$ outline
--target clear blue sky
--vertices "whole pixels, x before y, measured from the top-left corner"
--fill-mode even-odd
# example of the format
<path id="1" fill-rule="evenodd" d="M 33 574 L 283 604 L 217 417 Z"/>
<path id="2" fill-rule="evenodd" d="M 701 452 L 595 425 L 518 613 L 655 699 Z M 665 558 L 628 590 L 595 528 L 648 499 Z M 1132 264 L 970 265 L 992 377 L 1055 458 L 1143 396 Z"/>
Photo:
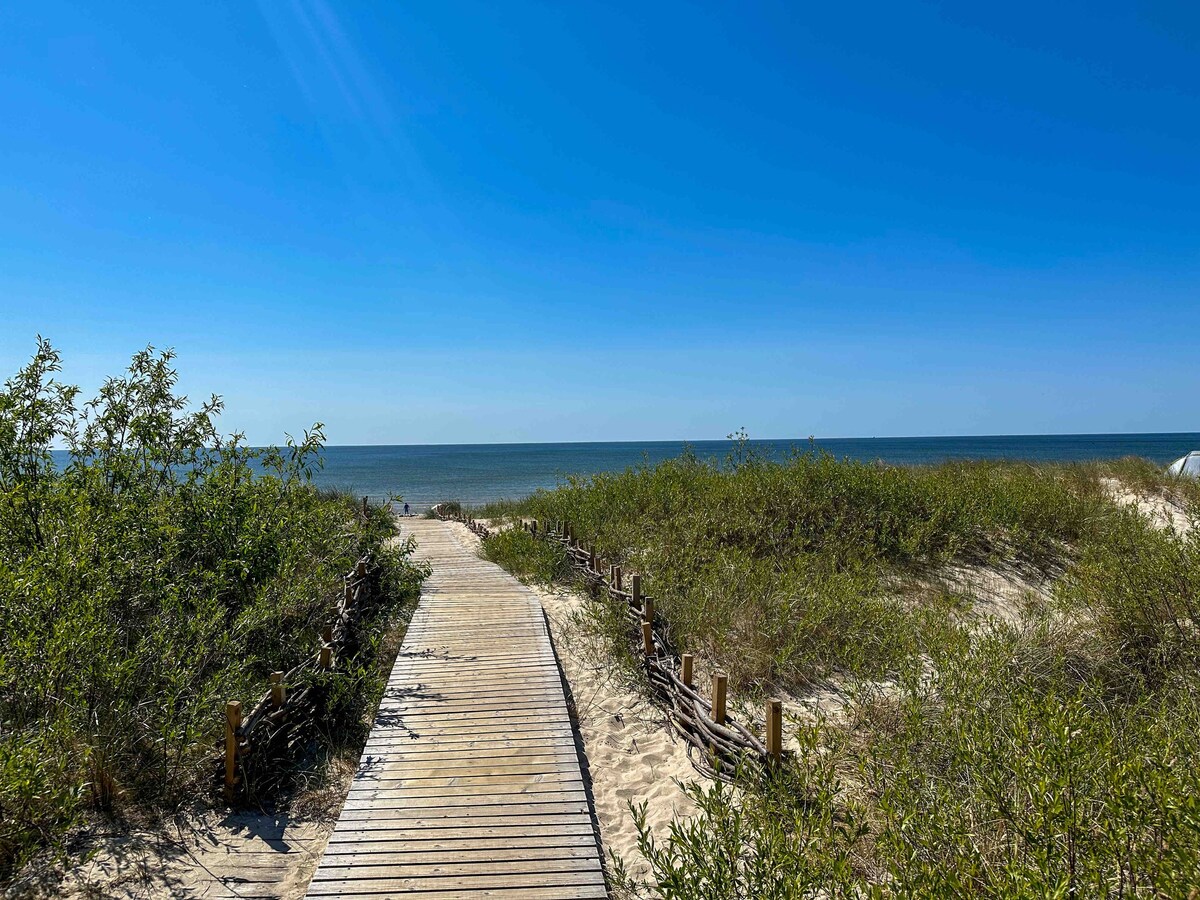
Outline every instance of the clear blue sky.
<path id="1" fill-rule="evenodd" d="M 323 419 L 331 443 L 717 438 L 744 424 L 754 437 L 1200 430 L 1200 5 L 1181 3 L 488 3 L 337 3 L 319 0 L 140 5 L 31 1 L 0 5 L 0 357 L 6 375 L 30 354 L 39 331 L 65 351 L 69 376 L 90 388 L 146 343 L 177 348 L 186 389 L 227 398 L 223 427 L 268 442 Z"/>

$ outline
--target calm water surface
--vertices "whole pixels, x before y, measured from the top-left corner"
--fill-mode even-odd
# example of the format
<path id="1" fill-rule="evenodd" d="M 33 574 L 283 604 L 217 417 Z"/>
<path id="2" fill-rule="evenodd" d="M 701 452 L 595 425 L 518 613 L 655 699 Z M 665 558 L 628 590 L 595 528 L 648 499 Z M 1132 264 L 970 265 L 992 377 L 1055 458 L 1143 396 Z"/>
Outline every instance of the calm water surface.
<path id="1" fill-rule="evenodd" d="M 332 446 L 325 449 L 325 467 L 315 476 L 318 485 L 345 489 L 377 499 L 398 493 L 419 512 L 444 499 L 474 504 L 524 496 L 538 489 L 554 487 L 568 475 L 622 470 L 645 461 L 652 463 L 679 455 L 685 445 L 684 441 L 650 442 L 373 446 Z M 1200 433 L 1157 434 L 1064 435 L 818 439 L 816 445 L 838 457 L 905 465 L 939 462 L 952 459 L 1005 459 L 1054 462 L 1084 461 L 1138 455 L 1163 465 L 1200 446 Z M 780 460 L 795 448 L 807 449 L 808 439 L 753 441 L 754 447 Z M 689 444 L 700 457 L 723 459 L 732 450 L 730 441 L 702 441 Z"/>

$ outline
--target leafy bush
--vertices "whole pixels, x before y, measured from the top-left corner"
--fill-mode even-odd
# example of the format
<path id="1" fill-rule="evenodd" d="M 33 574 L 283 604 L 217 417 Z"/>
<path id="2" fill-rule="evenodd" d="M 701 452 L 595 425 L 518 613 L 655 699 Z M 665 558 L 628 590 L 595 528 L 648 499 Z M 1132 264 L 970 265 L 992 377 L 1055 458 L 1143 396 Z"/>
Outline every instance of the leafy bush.
<path id="1" fill-rule="evenodd" d="M 61 834 L 80 813 L 132 805 L 172 804 L 210 790 L 226 698 L 257 699 L 271 670 L 286 670 L 313 651 L 344 574 L 367 551 L 380 559 L 391 599 L 380 624 L 400 600 L 415 596 L 423 573 L 408 561 L 411 547 L 389 545 L 393 520 L 380 508 L 364 516 L 348 496 L 317 492 L 309 481 L 323 442 L 320 426 L 284 448 L 250 449 L 238 435 L 222 439 L 213 422 L 222 405 L 215 396 L 193 412 L 177 393 L 171 354 L 148 350 L 135 354 L 127 374 L 106 380 L 95 400 L 78 407 L 78 389 L 58 384 L 59 354 L 41 340 L 33 361 L 9 380 L 0 396 L 0 823 L 0 878 Z M 334 740 L 354 732 L 354 703 L 334 705 L 324 731 Z M 369 661 L 354 661 L 336 678 L 359 685 L 370 669 Z M 59 470 L 50 451 L 55 442 L 67 448 L 70 460 Z"/>
<path id="2" fill-rule="evenodd" d="M 573 573 L 567 557 L 559 545 L 537 539 L 521 528 L 509 528 L 494 532 L 483 544 L 485 557 L 503 567 L 523 581 L 545 584 L 568 579 Z"/>
<path id="3" fill-rule="evenodd" d="M 1108 527 L 1084 547 L 1079 564 L 1071 570 L 1061 592 L 1072 608 L 1094 619 L 1099 633 L 1132 666 L 1144 674 L 1168 671 L 1183 663 L 1196 664 L 1200 641 L 1200 528 L 1181 536 L 1153 526 L 1133 510 L 1127 508 L 1111 518 Z"/>
<path id="4" fill-rule="evenodd" d="M 952 603 L 933 595 L 917 606 L 897 595 L 897 577 L 917 576 L 950 560 L 984 563 L 998 561 L 1056 571 L 1076 545 L 1113 511 L 1096 481 L 1068 469 L 1005 463 L 953 463 L 923 467 L 886 467 L 836 459 L 813 450 L 797 452 L 781 464 L 759 458 L 743 443 L 723 466 L 687 455 L 658 464 L 570 480 L 554 491 L 542 491 L 519 503 L 492 504 L 486 511 L 493 516 L 519 514 L 571 522 L 579 536 L 608 559 L 640 571 L 677 646 L 706 654 L 725 668 L 736 682 L 802 683 L 835 670 L 878 675 L 893 669 L 934 636 Z"/>

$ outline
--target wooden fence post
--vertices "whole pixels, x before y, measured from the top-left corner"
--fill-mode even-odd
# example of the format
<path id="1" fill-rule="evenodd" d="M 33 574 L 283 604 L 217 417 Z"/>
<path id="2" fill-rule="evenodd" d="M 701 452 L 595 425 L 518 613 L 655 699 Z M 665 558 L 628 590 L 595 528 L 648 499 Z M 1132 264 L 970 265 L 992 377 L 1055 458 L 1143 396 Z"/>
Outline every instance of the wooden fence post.
<path id="1" fill-rule="evenodd" d="M 277 671 L 270 674 L 272 706 L 275 710 L 281 708 L 286 700 L 286 688 L 283 682 L 283 672 Z"/>
<path id="2" fill-rule="evenodd" d="M 346 579 L 344 586 L 344 594 L 342 607 L 344 611 L 348 611 L 352 607 L 353 599 L 354 589 L 349 579 Z"/>
<path id="3" fill-rule="evenodd" d="M 365 559 L 360 559 L 356 564 L 355 576 L 359 578 L 363 578 L 366 577 L 367 571 L 367 563 Z"/>
<path id="4" fill-rule="evenodd" d="M 714 674 L 712 684 L 712 717 L 715 724 L 723 725 L 726 717 L 726 702 L 727 676 L 723 674 Z"/>
<path id="5" fill-rule="evenodd" d="M 613 575 L 613 585 L 618 591 L 622 590 L 622 567 L 618 565 L 613 567 L 614 570 Z"/>
<path id="6" fill-rule="evenodd" d="M 778 699 L 768 699 L 766 703 L 765 717 L 766 729 L 766 744 L 769 755 L 772 761 L 777 762 L 781 759 L 782 751 L 782 701 Z"/>
<path id="7" fill-rule="evenodd" d="M 368 497 L 364 496 L 362 499 L 362 510 L 365 518 L 368 514 Z"/>
<path id="8" fill-rule="evenodd" d="M 647 657 L 654 656 L 655 652 L 652 628 L 651 624 L 644 620 L 641 625 L 643 638 L 644 652 Z"/>
<path id="9" fill-rule="evenodd" d="M 241 702 L 232 700 L 226 703 L 225 764 L 224 792 L 226 802 L 232 804 L 236 796 L 237 775 L 238 738 L 237 731 L 241 724 Z"/>
<path id="10" fill-rule="evenodd" d="M 597 571 L 597 554 L 593 545 L 590 550 L 589 559 L 589 570 L 593 571 Z"/>
<path id="11" fill-rule="evenodd" d="M 322 633 L 322 637 L 319 652 L 319 667 L 324 670 L 329 670 L 332 666 L 332 626 L 324 626 Z"/>
<path id="12" fill-rule="evenodd" d="M 681 681 L 688 687 L 692 687 L 693 671 L 693 654 L 684 654 L 681 659 Z"/>
<path id="13" fill-rule="evenodd" d="M 641 574 L 633 574 L 631 577 L 631 592 L 633 604 L 640 607 L 642 601 Z"/>
<path id="14" fill-rule="evenodd" d="M 643 607 L 644 619 L 652 625 L 654 620 L 654 603 L 653 598 L 649 596 L 645 596 L 643 599 Z"/>

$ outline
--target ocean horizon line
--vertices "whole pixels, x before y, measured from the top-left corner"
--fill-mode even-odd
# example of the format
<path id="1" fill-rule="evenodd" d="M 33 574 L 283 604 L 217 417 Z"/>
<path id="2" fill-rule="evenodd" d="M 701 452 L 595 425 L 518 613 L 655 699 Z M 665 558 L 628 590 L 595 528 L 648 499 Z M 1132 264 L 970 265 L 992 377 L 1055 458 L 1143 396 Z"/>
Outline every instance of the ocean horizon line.
<path id="1" fill-rule="evenodd" d="M 812 441 L 927 440 L 993 439 L 1138 437 L 1200 437 L 1199 431 L 1126 431 L 1104 432 L 1054 432 L 902 435 L 771 437 L 748 436 L 748 443 L 769 443 L 778 444 L 790 442 L 805 443 Z M 734 443 L 736 439 L 726 436 L 718 438 L 670 438 L 602 440 L 487 441 L 393 443 L 325 443 L 324 447 L 346 449 L 396 447 L 429 448 L 434 447 L 469 447 L 576 446 L 622 445 L 633 444 L 699 444 Z"/>

